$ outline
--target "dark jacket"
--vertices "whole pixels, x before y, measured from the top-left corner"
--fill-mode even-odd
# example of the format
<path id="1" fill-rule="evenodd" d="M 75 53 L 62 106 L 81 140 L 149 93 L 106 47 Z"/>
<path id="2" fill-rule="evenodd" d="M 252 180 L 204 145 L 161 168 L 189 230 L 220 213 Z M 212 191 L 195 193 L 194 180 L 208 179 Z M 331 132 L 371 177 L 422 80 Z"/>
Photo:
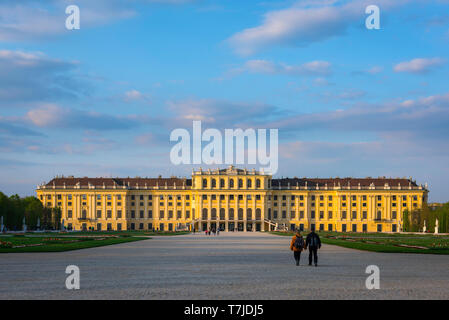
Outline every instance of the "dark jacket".
<path id="1" fill-rule="evenodd" d="M 316 233 L 312 231 L 312 232 L 307 235 L 306 242 L 306 248 L 309 247 L 314 247 L 321 248 L 321 242 L 319 237 Z M 314 246 L 310 245 L 312 244 L 312 238 L 315 237 L 315 241 L 313 241 L 317 244 Z"/>

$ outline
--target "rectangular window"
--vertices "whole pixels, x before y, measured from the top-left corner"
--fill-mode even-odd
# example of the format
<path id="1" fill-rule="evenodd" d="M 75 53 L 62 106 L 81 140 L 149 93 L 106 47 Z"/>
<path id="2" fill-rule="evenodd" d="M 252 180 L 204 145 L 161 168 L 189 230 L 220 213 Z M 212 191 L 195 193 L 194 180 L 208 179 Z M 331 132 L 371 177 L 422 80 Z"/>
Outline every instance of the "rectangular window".
<path id="1" fill-rule="evenodd" d="M 122 210 L 118 210 L 117 213 L 117 218 L 122 218 Z"/>
<path id="2" fill-rule="evenodd" d="M 142 210 L 140 210 L 139 215 L 140 213 L 140 218 L 143 219 L 144 217 L 144 211 Z"/>
<path id="3" fill-rule="evenodd" d="M 304 217 L 304 211 L 300 211 L 300 219 L 303 219 Z"/>
<path id="4" fill-rule="evenodd" d="M 112 211 L 111 210 L 107 210 L 107 218 L 110 219 L 112 218 Z"/>
<path id="5" fill-rule="evenodd" d="M 68 210 L 68 218 L 71 219 L 72 217 L 72 210 Z"/>
<path id="6" fill-rule="evenodd" d="M 152 214 L 152 210 L 148 210 L 148 218 L 152 218 L 153 217 Z"/>
<path id="7" fill-rule="evenodd" d="M 315 219 L 315 211 L 311 211 L 311 219 Z"/>

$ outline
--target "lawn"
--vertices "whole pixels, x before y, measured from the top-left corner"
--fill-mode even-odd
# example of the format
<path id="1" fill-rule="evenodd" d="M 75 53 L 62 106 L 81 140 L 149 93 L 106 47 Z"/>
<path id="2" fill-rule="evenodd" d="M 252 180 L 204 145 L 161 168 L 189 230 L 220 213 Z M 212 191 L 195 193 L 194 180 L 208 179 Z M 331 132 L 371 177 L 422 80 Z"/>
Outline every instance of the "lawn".
<path id="1" fill-rule="evenodd" d="M 368 233 L 363 234 L 357 233 L 316 232 L 320 235 L 322 243 L 341 246 L 348 248 L 378 252 L 395 253 L 414 253 L 437 254 L 449 254 L 449 236 L 437 236 L 429 234 L 425 235 L 403 234 Z M 294 232 L 269 232 L 273 234 L 285 236 L 293 236 Z M 303 235 L 306 236 L 308 232 L 304 232 Z"/>
<path id="2" fill-rule="evenodd" d="M 51 236 L 30 236 L 0 236 L 0 253 L 36 252 L 58 252 L 82 249 L 130 242 L 149 239 L 148 237 L 119 237 L 115 236 L 113 237 L 109 236 L 97 237 L 61 237 L 53 235 Z"/>
<path id="3" fill-rule="evenodd" d="M 94 231 L 90 232 L 57 232 L 37 233 L 29 232 L 25 234 L 12 234 L 0 235 L 0 253 L 31 252 L 57 252 L 82 249 L 116 244 L 136 241 L 150 239 L 150 236 L 169 236 L 187 234 L 190 232 L 156 232 L 134 231 L 125 231 L 97 232 Z"/>

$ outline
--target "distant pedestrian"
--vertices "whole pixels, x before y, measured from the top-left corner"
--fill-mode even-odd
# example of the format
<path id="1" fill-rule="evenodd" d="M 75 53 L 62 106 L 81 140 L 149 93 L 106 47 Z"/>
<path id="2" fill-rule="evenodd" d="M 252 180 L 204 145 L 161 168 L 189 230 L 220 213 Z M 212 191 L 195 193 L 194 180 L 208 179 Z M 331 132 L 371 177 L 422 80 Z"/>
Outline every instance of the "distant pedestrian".
<path id="1" fill-rule="evenodd" d="M 321 242 L 319 237 L 318 234 L 316 234 L 314 229 L 312 227 L 312 230 L 308 235 L 306 239 L 306 250 L 308 247 L 309 251 L 309 266 L 313 265 L 312 264 L 312 254 L 315 266 L 317 266 L 318 259 L 317 252 L 321 247 Z"/>
<path id="2" fill-rule="evenodd" d="M 304 240 L 300 232 L 298 231 L 295 233 L 297 234 L 292 237 L 290 245 L 290 250 L 292 250 L 294 254 L 294 258 L 296 262 L 296 266 L 299 266 L 300 262 L 300 258 L 302 250 L 304 249 L 304 244 L 305 246 Z"/>
<path id="3" fill-rule="evenodd" d="M 220 230 L 220 228 L 218 228 L 217 231 L 217 236 L 219 236 Z"/>

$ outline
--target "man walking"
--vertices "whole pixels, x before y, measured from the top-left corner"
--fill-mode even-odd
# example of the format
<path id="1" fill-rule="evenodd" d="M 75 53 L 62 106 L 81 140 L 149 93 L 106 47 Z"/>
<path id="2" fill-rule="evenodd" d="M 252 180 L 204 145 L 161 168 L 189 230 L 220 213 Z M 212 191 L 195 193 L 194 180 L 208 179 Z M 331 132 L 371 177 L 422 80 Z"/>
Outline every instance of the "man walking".
<path id="1" fill-rule="evenodd" d="M 294 254 L 294 258 L 296 262 L 296 266 L 299 266 L 300 260 L 300 256 L 302 251 L 304 247 L 304 240 L 300 232 L 298 231 L 297 231 L 295 236 L 293 236 L 290 245 L 290 250 L 292 250 Z"/>
<path id="2" fill-rule="evenodd" d="M 315 266 L 317 267 L 318 258 L 317 254 L 317 250 L 321 248 L 321 242 L 319 236 L 315 232 L 314 228 L 312 228 L 312 230 L 308 235 L 306 239 L 306 243 L 305 248 L 307 249 L 308 247 L 309 251 L 309 266 L 313 265 L 312 264 L 312 254 Z"/>

